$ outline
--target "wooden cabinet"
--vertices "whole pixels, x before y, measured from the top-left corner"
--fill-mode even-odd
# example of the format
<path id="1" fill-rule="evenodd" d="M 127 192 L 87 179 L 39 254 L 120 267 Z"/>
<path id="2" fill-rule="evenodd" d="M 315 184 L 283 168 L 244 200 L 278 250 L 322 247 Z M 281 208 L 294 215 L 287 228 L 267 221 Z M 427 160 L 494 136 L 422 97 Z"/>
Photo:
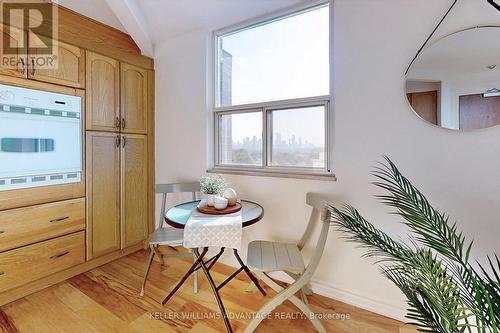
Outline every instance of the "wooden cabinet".
<path id="1" fill-rule="evenodd" d="M 7 27 L 0 24 L 1 35 L 0 37 L 2 42 L 1 46 L 0 75 L 7 75 L 21 78 L 26 77 L 26 73 L 27 58 L 24 50 L 21 46 L 25 44 L 26 36 L 25 31 L 12 27 Z M 15 52 L 13 55 L 5 50 L 4 42 L 7 41 Z"/>
<path id="2" fill-rule="evenodd" d="M 120 116 L 120 83 L 119 79 L 120 75 L 120 71 L 119 62 L 114 59 L 91 52 L 87 52 L 86 57 L 86 97 L 87 101 L 86 120 L 86 125 L 88 130 L 108 131 L 119 131 L 121 119 Z"/>
<path id="3" fill-rule="evenodd" d="M 12 54 L 4 52 L 5 43 L 0 43 L 0 83 L 82 97 L 82 132 L 84 136 L 82 181 L 78 183 L 44 186 L 0 192 L 0 305 L 62 280 L 71 274 L 80 273 L 103 263 L 141 248 L 153 224 L 154 214 L 154 83 L 153 60 L 142 56 L 130 37 L 103 26 L 93 31 L 97 23 L 80 18 L 59 8 L 58 13 L 65 23 L 59 26 L 58 42 L 15 28 L 5 29 L 0 22 L 1 39 L 14 47 Z M 38 53 L 31 47 L 51 41 L 56 49 L 57 59 Z M 45 66 L 44 61 L 55 61 L 58 65 L 53 68 Z"/>
<path id="4" fill-rule="evenodd" d="M 53 47 L 56 49 L 55 56 L 43 54 L 36 51 L 37 46 L 45 46 L 43 40 L 36 36 L 28 34 L 24 31 L 13 27 L 7 27 L 0 25 L 2 44 L 2 56 L 0 60 L 0 75 L 7 75 L 21 78 L 25 78 L 77 88 L 85 88 L 85 51 L 78 47 L 56 40 L 49 41 L 53 43 Z M 7 39 L 14 53 L 10 54 L 2 43 Z M 30 53 L 27 52 L 28 46 L 30 47 Z"/>
<path id="5" fill-rule="evenodd" d="M 88 132 L 86 140 L 87 146 L 87 212 L 87 260 L 120 249 L 120 159 L 119 136 L 112 133 Z"/>
<path id="6" fill-rule="evenodd" d="M 84 231 L 61 237 L 51 240 L 0 253 L 0 292 L 16 287 L 71 267 L 84 262 L 85 258 L 85 240 Z"/>
<path id="7" fill-rule="evenodd" d="M 121 63 L 121 102 L 122 132 L 127 133 L 146 134 L 148 126 L 148 71 L 144 69 L 125 63 Z"/>
<path id="8" fill-rule="evenodd" d="M 148 134 L 148 112 L 149 74 L 148 70 L 125 63 L 120 63 L 114 59 L 94 53 L 88 52 L 86 56 L 87 112 L 87 130 L 120 132 L 130 134 Z"/>
<path id="9" fill-rule="evenodd" d="M 82 230 L 85 228 L 85 198 L 76 199 L 10 210 L 0 211 L 0 252 L 11 249 L 27 245 L 59 236 Z"/>
<path id="10" fill-rule="evenodd" d="M 83 49 L 69 44 L 58 41 L 53 41 L 53 47 L 57 49 L 57 59 L 40 55 L 35 52 L 28 55 L 28 78 L 40 81 L 79 88 L 85 88 L 85 53 Z M 49 61 L 56 61 L 55 67 L 47 68 L 41 65 Z M 29 42 L 30 47 L 35 46 L 41 42 L 32 38 Z"/>
<path id="11" fill-rule="evenodd" d="M 147 137 L 143 135 L 123 135 L 122 140 L 122 215 L 121 219 L 122 227 L 122 249 L 146 239 L 147 235 L 148 205 L 148 178 L 147 145 Z"/>
<path id="12" fill-rule="evenodd" d="M 148 218 L 148 178 L 147 137 L 143 135 L 128 135 L 120 136 L 115 133 L 93 132 L 88 131 L 87 136 L 87 213 L 87 258 L 92 259 L 119 249 L 128 247 L 146 239 L 148 230 L 147 226 Z"/>

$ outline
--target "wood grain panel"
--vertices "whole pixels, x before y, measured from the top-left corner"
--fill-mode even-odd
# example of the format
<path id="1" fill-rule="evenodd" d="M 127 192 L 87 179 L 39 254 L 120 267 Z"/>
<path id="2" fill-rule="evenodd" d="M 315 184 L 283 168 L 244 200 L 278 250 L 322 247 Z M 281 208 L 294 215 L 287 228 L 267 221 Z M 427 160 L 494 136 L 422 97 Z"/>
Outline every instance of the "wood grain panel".
<path id="1" fill-rule="evenodd" d="M 120 248 L 120 150 L 117 146 L 118 142 L 118 135 L 112 133 L 96 132 L 87 132 L 87 168 L 88 172 L 87 179 L 87 260 L 91 259 L 116 250 Z"/>
<path id="2" fill-rule="evenodd" d="M 122 123 L 122 132 L 127 133 L 146 134 L 148 127 L 148 72 L 142 68 L 121 62 L 121 115 L 125 122 L 125 127 Z"/>
<path id="3" fill-rule="evenodd" d="M 153 232 L 155 228 L 155 217 L 156 219 L 155 210 L 155 161 L 155 77 L 153 71 L 149 70 L 148 73 L 148 103 L 149 107 L 148 122 L 148 159 L 149 163 L 148 176 L 148 185 L 149 219 L 148 228 L 149 226 L 149 233 Z"/>
<path id="4" fill-rule="evenodd" d="M 475 94 L 471 95 L 464 95 L 459 97 L 459 124 L 460 129 L 469 130 L 492 127 L 500 124 L 500 96 L 489 97 L 485 97 L 481 94 Z"/>
<path id="5" fill-rule="evenodd" d="M 77 199 L 11 210 L 0 211 L 0 252 L 14 248 L 53 238 L 62 235 L 82 230 L 85 228 L 85 198 Z"/>
<path id="6" fill-rule="evenodd" d="M 148 231 L 147 223 L 149 218 L 148 209 L 148 198 L 147 194 L 148 188 L 148 176 L 147 137 L 142 135 L 124 135 L 122 139 L 123 144 L 122 163 L 122 198 L 121 202 L 122 212 L 121 222 L 122 236 L 122 248 L 124 248 L 142 241 L 146 239 Z"/>
<path id="7" fill-rule="evenodd" d="M 148 57 L 142 56 L 140 50 L 131 37 L 127 34 L 70 10 L 64 7 L 48 3 L 47 6 L 55 6 L 57 10 L 58 33 L 55 38 L 60 41 L 103 54 L 119 60 L 133 63 L 141 67 L 149 69 L 153 69 L 153 60 Z M 36 16 L 31 16 L 32 25 L 41 24 L 37 29 L 41 34 L 48 35 L 51 30 L 48 23 L 44 22 L 40 22 L 40 18 Z M 21 18 L 16 18 L 14 13 L 11 22 L 22 22 Z M 21 25 L 16 28 L 23 28 Z"/>
<path id="8" fill-rule="evenodd" d="M 87 110 L 86 114 L 87 118 L 87 130 L 112 131 L 119 131 L 120 109 L 120 79 L 119 81 L 120 71 L 119 63 L 117 60 L 91 52 L 87 52 L 86 57 L 86 80 L 87 88 L 86 92 L 87 104 Z"/>
<path id="9" fill-rule="evenodd" d="M 13 27 L 7 27 L 4 25 L 0 24 L 0 42 L 0 52 L 1 56 L 0 61 L 0 74 L 3 75 L 25 78 L 27 74 L 26 67 L 27 61 L 26 54 L 26 50 L 22 48 L 23 43 L 25 43 L 27 35 L 24 31 Z M 18 49 L 17 54 L 6 54 L 4 50 L 4 37 L 8 40 L 10 45 Z"/>
<path id="10" fill-rule="evenodd" d="M 160 302 L 171 287 L 184 273 L 192 263 L 189 259 L 168 258 L 167 266 L 161 266 L 156 259 L 152 264 L 145 297 L 138 297 L 147 251 L 140 251 L 119 259 L 38 293 L 4 306 L 0 307 L 0 324 L 22 332 L 33 331 L 40 333 L 67 332 L 69 325 L 79 325 L 70 327 L 73 332 L 86 332 L 91 330 L 97 332 L 185 332 L 190 333 L 225 332 L 221 319 L 212 317 L 218 313 L 217 306 L 206 280 L 200 279 L 200 291 L 196 295 L 192 291 L 192 279 L 163 307 Z M 322 296 L 315 294 L 308 297 L 309 303 L 314 312 L 326 318 L 322 320 L 327 332 L 350 333 L 416 333 L 415 328 L 398 321 Z M 221 293 L 228 313 L 241 314 L 243 318 L 230 318 L 235 332 L 243 332 L 251 316 L 264 304 L 277 294 L 268 288 L 268 296 L 264 297 L 257 291 L 245 293 L 245 289 L 249 282 L 246 276 L 238 275 L 236 279 L 222 289 Z M 301 318 L 297 309 L 288 301 L 277 308 L 270 318 L 263 321 L 255 332 L 285 332 L 293 333 L 316 332 L 306 317 Z M 235 269 L 218 262 L 211 271 L 217 284 L 224 280 Z M 54 320 L 57 313 L 68 316 L 75 323 Z M 77 320 L 67 312 L 79 314 Z M 43 319 L 48 310 L 50 314 L 47 319 Z M 181 318 L 184 313 L 188 318 Z M 169 317 L 170 314 L 180 315 Z"/>
<path id="11" fill-rule="evenodd" d="M 77 88 L 85 88 L 85 51 L 78 47 L 59 41 L 53 41 L 53 47 L 57 49 L 56 68 L 38 68 L 36 57 L 40 55 L 35 53 L 28 56 L 29 63 L 28 70 L 28 78 L 40 81 L 69 86 Z M 30 48 L 37 46 L 37 42 L 32 39 L 29 39 Z"/>
<path id="12" fill-rule="evenodd" d="M 72 267 L 29 283 L 24 284 L 16 288 L 0 293 L 0 305 L 5 305 L 23 297 L 51 286 L 81 273 L 85 272 L 119 258 L 142 249 L 142 244 L 122 250 L 118 250 Z"/>
<path id="13" fill-rule="evenodd" d="M 11 85 L 24 88 L 35 89 L 51 92 L 72 95 L 80 96 L 84 97 L 84 91 L 80 89 L 76 89 L 71 87 L 64 86 L 31 80 L 25 78 L 21 78 L 4 75 L 0 75 L 0 83 L 2 84 Z"/>
<path id="14" fill-rule="evenodd" d="M 423 92 L 411 93 L 407 94 L 410 104 L 413 108 L 416 113 L 423 119 L 432 124 L 438 125 L 438 111 L 437 113 L 438 91 L 429 91 L 427 92 Z"/>
<path id="15" fill-rule="evenodd" d="M 79 233 L 64 236 L 51 240 L 9 251 L 0 254 L 0 292 L 7 290 L 31 281 L 35 280 L 78 264 L 84 262 L 85 258 L 85 232 L 77 232 Z"/>

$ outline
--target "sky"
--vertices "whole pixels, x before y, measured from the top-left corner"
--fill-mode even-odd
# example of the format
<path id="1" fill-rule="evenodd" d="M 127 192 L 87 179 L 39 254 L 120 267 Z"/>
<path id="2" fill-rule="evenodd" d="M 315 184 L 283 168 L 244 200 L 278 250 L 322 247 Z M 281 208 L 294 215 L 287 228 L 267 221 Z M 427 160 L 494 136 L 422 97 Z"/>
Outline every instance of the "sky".
<path id="1" fill-rule="evenodd" d="M 329 14 L 328 7 L 322 7 L 314 10 L 233 34 L 220 37 L 224 50 L 232 54 L 232 97 L 233 105 L 325 95 L 329 95 Z M 324 144 L 324 136 L 316 132 L 311 133 L 310 128 L 317 128 L 318 121 L 322 121 L 322 112 L 314 112 L 304 117 L 304 112 L 287 113 L 290 126 L 281 126 L 281 131 L 287 129 L 286 133 L 281 133 L 284 139 L 293 134 L 297 137 L 301 136 L 311 142 L 320 146 Z M 233 117 L 233 140 L 240 141 L 246 137 L 253 137 L 261 121 L 261 117 L 249 116 Z"/>

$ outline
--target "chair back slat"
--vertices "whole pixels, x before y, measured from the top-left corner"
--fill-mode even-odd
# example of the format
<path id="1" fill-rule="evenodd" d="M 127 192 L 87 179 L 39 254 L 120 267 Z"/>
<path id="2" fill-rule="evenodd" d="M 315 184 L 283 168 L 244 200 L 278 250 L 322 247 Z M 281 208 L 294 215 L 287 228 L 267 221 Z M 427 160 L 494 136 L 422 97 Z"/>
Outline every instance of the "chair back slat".
<path id="1" fill-rule="evenodd" d="M 329 230 L 331 224 L 330 221 L 330 214 L 326 207 L 326 203 L 329 201 L 325 197 L 317 193 L 308 192 L 306 196 L 306 204 L 312 207 L 312 209 L 308 224 L 304 233 L 298 245 L 299 249 L 302 250 L 310 238 L 317 224 L 321 223 L 321 229 L 315 247 L 314 252 L 304 273 L 313 274 L 316 269 L 323 254 L 325 248 Z"/>
<path id="2" fill-rule="evenodd" d="M 318 193 L 310 192 L 309 191 L 306 195 L 306 204 L 318 210 L 322 210 L 327 200 L 324 196 Z"/>
<path id="3" fill-rule="evenodd" d="M 301 251 L 308 241 L 314 230 L 316 225 L 319 218 L 319 210 L 313 207 L 311 212 L 307 226 L 298 244 L 297 245 L 299 249 Z"/>
<path id="4" fill-rule="evenodd" d="M 321 219 L 322 222 L 321 229 L 317 242 L 316 241 L 314 252 L 304 272 L 304 275 L 312 276 L 318 266 L 326 246 L 326 242 L 328 237 L 329 229 L 331 225 L 329 211 L 323 208 Z"/>
<path id="5" fill-rule="evenodd" d="M 306 204 L 312 207 L 312 209 L 307 226 L 301 238 L 301 239 L 297 245 L 300 250 L 305 246 L 313 232 L 318 221 L 321 221 L 322 216 L 320 216 L 320 213 L 323 213 L 325 204 L 327 201 L 323 195 L 317 193 L 309 192 L 306 195 Z"/>
<path id="6" fill-rule="evenodd" d="M 157 184 L 155 185 L 155 189 L 156 193 L 178 193 L 199 192 L 200 190 L 200 186 L 199 182 L 191 182 L 187 183 L 179 183 L 161 184 Z"/>
<path id="7" fill-rule="evenodd" d="M 161 212 L 157 229 L 162 227 L 164 217 L 166 212 L 167 194 L 178 193 L 192 193 L 192 197 L 193 201 L 196 200 L 196 193 L 201 191 L 199 182 L 190 182 L 186 183 L 181 183 L 159 184 L 155 184 L 155 192 L 158 194 L 162 194 L 162 201 Z"/>

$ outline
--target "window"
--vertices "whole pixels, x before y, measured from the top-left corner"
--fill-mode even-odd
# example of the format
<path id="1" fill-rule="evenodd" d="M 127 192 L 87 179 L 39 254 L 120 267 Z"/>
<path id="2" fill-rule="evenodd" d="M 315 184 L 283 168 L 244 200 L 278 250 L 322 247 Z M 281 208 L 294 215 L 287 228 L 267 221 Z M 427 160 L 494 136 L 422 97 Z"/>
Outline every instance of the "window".
<path id="1" fill-rule="evenodd" d="M 330 127 L 329 104 L 330 100 L 329 37 L 329 4 L 322 4 L 249 25 L 215 34 L 215 94 L 214 103 L 215 125 L 215 161 L 214 166 L 217 171 L 246 171 L 294 174 L 330 174 Z"/>
<path id="2" fill-rule="evenodd" d="M 262 116 L 261 112 L 241 112 L 239 113 L 224 113 L 219 116 L 219 137 L 221 157 L 221 163 L 227 165 L 245 165 L 262 166 Z"/>

